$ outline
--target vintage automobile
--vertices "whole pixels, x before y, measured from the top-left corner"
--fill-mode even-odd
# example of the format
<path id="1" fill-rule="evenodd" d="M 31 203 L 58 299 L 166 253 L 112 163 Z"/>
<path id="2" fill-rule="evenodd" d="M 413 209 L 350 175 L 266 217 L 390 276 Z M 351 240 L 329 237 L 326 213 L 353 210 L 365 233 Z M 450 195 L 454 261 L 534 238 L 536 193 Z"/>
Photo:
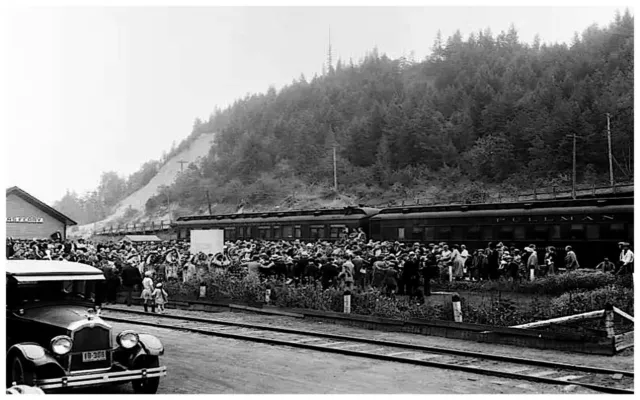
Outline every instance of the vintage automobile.
<path id="1" fill-rule="evenodd" d="M 7 387 L 19 385 L 31 386 L 50 392 L 67 388 L 131 382 L 135 393 L 156 394 L 161 376 L 166 376 L 166 366 L 160 366 L 159 357 L 165 352 L 162 343 L 154 336 L 129 330 L 114 333 L 111 326 L 100 317 L 100 308 L 92 300 L 95 286 L 105 279 L 102 272 L 94 267 L 73 262 L 34 260 L 10 260 L 5 262 L 6 268 L 7 302 L 6 330 L 7 334 Z"/>

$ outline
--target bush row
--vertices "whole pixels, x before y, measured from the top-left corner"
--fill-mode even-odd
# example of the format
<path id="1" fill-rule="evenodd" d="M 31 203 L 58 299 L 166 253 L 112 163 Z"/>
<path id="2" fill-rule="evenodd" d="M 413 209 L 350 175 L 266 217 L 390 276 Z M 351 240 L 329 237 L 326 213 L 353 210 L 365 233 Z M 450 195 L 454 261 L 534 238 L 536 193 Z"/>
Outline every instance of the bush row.
<path id="1" fill-rule="evenodd" d="M 509 293 L 493 292 L 479 300 L 469 300 L 462 298 L 463 313 L 465 322 L 487 324 L 499 326 L 509 326 L 601 309 L 609 302 L 628 313 L 633 315 L 633 288 L 613 284 L 591 290 L 578 290 L 565 293 L 553 299 L 535 296 L 529 301 L 517 302 L 509 297 Z M 267 287 L 271 288 L 271 304 L 279 307 L 308 309 L 339 312 L 343 312 L 343 292 L 333 288 L 325 290 L 317 283 L 294 285 L 287 285 L 281 280 L 262 281 L 256 277 L 235 273 L 209 273 L 203 280 L 207 288 L 205 297 L 209 300 L 217 300 L 224 298 L 240 303 L 250 303 L 263 302 Z M 403 320 L 414 319 L 426 319 L 453 320 L 452 306 L 447 299 L 440 303 L 434 300 L 423 306 L 403 298 L 393 299 L 383 295 L 378 289 L 364 292 L 353 292 L 351 300 L 351 313 Z M 200 291 L 200 283 L 195 279 L 185 283 L 167 283 L 166 287 L 171 299 L 196 299 Z"/>
<path id="2" fill-rule="evenodd" d="M 465 281 L 443 282 L 436 285 L 440 290 L 451 291 L 492 292 L 508 292 L 554 296 L 561 295 L 568 292 L 576 290 L 592 290 L 609 286 L 614 284 L 622 287 L 633 288 L 633 281 L 631 275 L 617 276 L 607 273 L 590 270 L 577 270 L 570 272 L 556 275 L 552 275 L 531 281 L 510 282 L 505 280 L 493 281 L 485 281 L 477 282 Z"/>

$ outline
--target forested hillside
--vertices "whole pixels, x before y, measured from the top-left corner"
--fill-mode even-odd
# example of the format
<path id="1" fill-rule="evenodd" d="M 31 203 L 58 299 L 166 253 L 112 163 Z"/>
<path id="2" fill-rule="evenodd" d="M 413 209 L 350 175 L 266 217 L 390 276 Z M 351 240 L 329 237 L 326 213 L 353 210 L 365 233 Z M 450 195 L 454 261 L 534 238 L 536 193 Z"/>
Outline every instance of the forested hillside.
<path id="1" fill-rule="evenodd" d="M 439 35 L 427 60 L 392 59 L 374 49 L 358 62 L 338 60 L 337 65 L 329 65 L 323 75 L 308 79 L 302 76 L 284 88 L 244 97 L 225 110 L 216 110 L 208 121 L 196 121 L 193 132 L 216 132 L 216 142 L 201 165 L 192 165 L 168 190 L 184 209 L 195 209 L 207 204 L 207 191 L 214 206 L 252 207 L 296 204 L 301 197 L 323 196 L 328 199 L 346 195 L 355 201 L 373 203 L 386 196 L 414 196 L 433 190 L 448 192 L 454 198 L 470 190 L 509 190 L 549 185 L 567 185 L 571 183 L 573 133 L 577 135 L 577 178 L 579 183 L 608 183 L 607 112 L 610 116 L 616 181 L 627 181 L 633 178 L 633 78 L 634 18 L 628 11 L 617 15 L 607 27 L 590 26 L 568 44 L 523 43 L 515 27 L 494 36 L 488 29 L 463 38 L 459 32 L 446 39 Z M 162 194 L 147 201 L 147 212 L 155 212 L 163 207 Z M 333 193 L 333 148 L 337 156 L 338 193 Z"/>

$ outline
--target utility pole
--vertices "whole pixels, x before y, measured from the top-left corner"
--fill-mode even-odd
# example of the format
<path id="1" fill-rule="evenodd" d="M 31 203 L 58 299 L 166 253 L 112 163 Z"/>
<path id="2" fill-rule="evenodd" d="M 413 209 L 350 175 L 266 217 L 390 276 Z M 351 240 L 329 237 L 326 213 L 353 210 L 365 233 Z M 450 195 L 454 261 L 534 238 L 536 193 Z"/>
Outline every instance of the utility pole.
<path id="1" fill-rule="evenodd" d="M 181 172 L 183 172 L 184 164 L 188 164 L 188 161 L 181 161 L 183 160 L 177 162 L 180 163 L 181 167 Z"/>
<path id="2" fill-rule="evenodd" d="M 575 131 L 573 134 L 573 162 L 572 193 L 572 197 L 575 201 L 576 197 L 576 141 L 577 137 Z"/>
<path id="3" fill-rule="evenodd" d="M 338 189 L 337 178 L 337 169 L 336 152 L 336 148 L 334 143 L 333 150 L 333 159 L 334 179 L 334 189 L 337 194 Z"/>
<path id="4" fill-rule="evenodd" d="M 171 223 L 172 221 L 172 215 L 171 210 L 170 199 L 168 190 L 167 189 L 164 193 L 166 197 L 167 201 L 168 212 L 170 220 Z"/>
<path id="5" fill-rule="evenodd" d="M 211 203 L 210 201 L 209 192 L 210 191 L 206 190 L 206 195 L 208 204 L 209 214 L 210 215 L 212 215 Z"/>
<path id="6" fill-rule="evenodd" d="M 610 184 L 613 188 L 614 184 L 613 170 L 612 157 L 612 146 L 611 141 L 610 120 L 610 114 L 606 112 L 607 120 L 607 125 L 608 147 L 608 155 L 610 178 Z"/>

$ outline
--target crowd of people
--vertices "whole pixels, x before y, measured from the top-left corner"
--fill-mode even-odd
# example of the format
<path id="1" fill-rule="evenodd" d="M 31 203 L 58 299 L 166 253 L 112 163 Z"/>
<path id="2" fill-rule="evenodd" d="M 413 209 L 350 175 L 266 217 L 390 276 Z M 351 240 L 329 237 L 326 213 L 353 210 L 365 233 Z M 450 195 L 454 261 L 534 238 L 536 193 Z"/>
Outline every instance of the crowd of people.
<path id="1" fill-rule="evenodd" d="M 163 287 L 163 282 L 171 281 L 184 282 L 194 280 L 203 282 L 207 274 L 223 272 L 231 269 L 266 280 L 278 277 L 284 278 L 287 284 L 302 284 L 315 281 L 320 283 L 324 289 L 331 287 L 353 290 L 381 289 L 389 296 L 404 295 L 419 299 L 430 295 L 431 281 L 446 280 L 460 280 L 477 281 L 505 279 L 515 281 L 535 277 L 575 270 L 582 267 L 571 246 L 565 246 L 565 256 L 561 258 L 553 245 L 542 250 L 531 244 L 522 250 L 499 243 L 489 243 L 486 248 L 468 250 L 464 244 L 433 243 L 429 244 L 367 241 L 363 231 L 334 242 L 271 241 L 249 240 L 225 243 L 224 250 L 217 254 L 191 253 L 189 242 L 166 241 L 159 243 L 101 242 L 58 240 L 19 240 L 7 239 L 7 258 L 12 259 L 35 259 L 64 260 L 85 263 L 101 269 L 105 275 L 104 296 L 107 303 L 115 303 L 117 291 L 122 287 L 127 294 L 127 303 L 130 304 L 135 287 L 141 287 L 146 311 L 148 305 L 160 309 L 167 301 L 167 293 Z M 633 273 L 634 256 L 629 243 L 620 242 L 620 258 L 616 264 L 606 258 L 594 267 L 606 273 L 619 274 Z"/>

